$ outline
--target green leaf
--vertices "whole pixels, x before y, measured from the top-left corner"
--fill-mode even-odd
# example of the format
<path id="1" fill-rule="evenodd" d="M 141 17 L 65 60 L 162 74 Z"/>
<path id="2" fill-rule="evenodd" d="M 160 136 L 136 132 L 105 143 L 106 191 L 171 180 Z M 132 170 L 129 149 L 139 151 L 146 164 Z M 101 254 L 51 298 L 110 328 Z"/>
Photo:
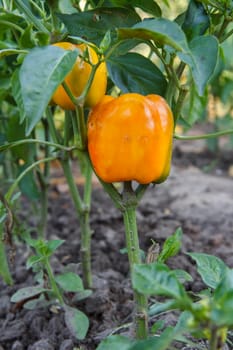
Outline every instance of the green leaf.
<path id="1" fill-rule="evenodd" d="M 140 39 L 126 39 L 115 45 L 115 49 L 113 50 L 114 46 L 112 49 L 111 47 L 111 56 L 110 61 L 113 56 L 119 56 L 127 54 L 127 53 L 138 45 L 144 41 Z"/>
<path id="2" fill-rule="evenodd" d="M 13 294 L 11 298 L 11 302 L 15 302 L 16 303 L 26 299 L 38 296 L 42 293 L 49 291 L 50 290 L 40 287 L 26 287 L 19 290 L 15 293 Z"/>
<path id="3" fill-rule="evenodd" d="M 26 173 L 20 181 L 19 184 L 20 191 L 31 200 L 37 200 L 40 196 L 39 189 L 36 180 L 36 176 L 34 172 L 32 171 L 30 171 Z M 21 166 L 19 166 L 18 171 L 18 176 L 26 169 L 27 169 L 30 164 L 25 164 Z"/>
<path id="4" fill-rule="evenodd" d="M 23 26 L 24 28 L 26 24 L 24 17 L 20 15 L 16 15 L 15 13 L 6 11 L 2 8 L 1 7 L 0 16 L 0 32 L 1 32 L 8 28 L 12 28 L 11 23 L 20 27 L 18 29 L 19 31 L 23 30 Z M 15 29 L 18 27 L 14 26 Z"/>
<path id="5" fill-rule="evenodd" d="M 186 34 L 188 40 L 192 40 L 194 37 L 199 36 L 204 34 L 208 28 L 210 24 L 210 20 L 203 5 L 199 2 L 195 0 L 191 0 L 189 3 L 188 9 L 187 10 L 182 28 Z"/>
<path id="6" fill-rule="evenodd" d="M 131 349 L 131 345 L 135 342 L 130 339 L 123 336 L 117 335 L 113 335 L 103 340 L 99 345 L 96 350 L 110 350 L 108 349 L 115 350 L 127 350 Z"/>
<path id="7" fill-rule="evenodd" d="M 182 283 L 189 282 L 193 281 L 193 279 L 191 275 L 187 272 L 181 269 L 176 269 L 172 271 L 175 273 L 175 274 L 178 280 Z"/>
<path id="8" fill-rule="evenodd" d="M 207 90 L 203 96 L 199 96 L 196 89 L 195 84 L 191 84 L 189 91 L 190 91 L 188 98 L 187 104 L 184 108 L 183 117 L 184 115 L 183 119 L 180 120 L 184 122 L 184 123 L 185 128 L 189 128 L 196 122 L 204 119 L 206 115 L 206 111 L 208 100 L 208 94 Z"/>
<path id="9" fill-rule="evenodd" d="M 87 298 L 92 294 L 92 290 L 85 289 L 85 290 L 78 291 L 75 295 L 76 296 L 72 299 L 75 301 L 79 301 L 83 300 Z"/>
<path id="10" fill-rule="evenodd" d="M 11 81 L 12 91 L 13 96 L 16 102 L 20 112 L 19 118 L 20 116 L 20 125 L 24 121 L 26 116 L 24 107 L 22 93 L 19 77 L 19 69 L 16 69 L 13 74 L 12 77 Z"/>
<path id="11" fill-rule="evenodd" d="M 140 38 L 146 40 L 154 40 L 157 45 L 168 45 L 179 51 L 189 52 L 189 48 L 187 43 L 185 34 L 184 33 L 177 23 L 163 18 L 157 19 L 147 19 L 135 25 L 131 28 L 119 28 L 118 33 L 119 39 Z"/>
<path id="12" fill-rule="evenodd" d="M 43 257 L 37 256 L 33 255 L 35 256 L 32 256 L 27 259 L 26 266 L 27 269 L 31 268 L 31 267 L 40 262 L 43 260 Z"/>
<path id="13" fill-rule="evenodd" d="M 17 141 L 26 139 L 25 134 L 25 123 L 21 123 L 20 118 L 19 120 L 19 115 L 18 113 L 16 114 L 11 116 L 8 121 L 7 126 L 6 132 L 7 140 L 9 143 Z M 25 144 L 21 144 L 11 149 L 11 152 L 14 158 L 14 159 L 18 160 L 19 159 L 24 160 L 24 162 L 28 163 L 27 165 L 31 165 L 31 160 L 33 160 L 35 153 L 35 146 L 33 145 Z M 25 163 L 24 169 L 27 167 Z"/>
<path id="14" fill-rule="evenodd" d="M 179 281 L 174 273 L 165 265 L 161 263 L 153 263 L 151 264 L 135 264 L 134 267 L 132 277 L 133 288 L 134 288 L 139 292 L 146 295 L 160 295 L 164 296 L 171 297 L 178 300 L 183 299 L 185 291 L 182 285 Z"/>
<path id="15" fill-rule="evenodd" d="M 131 0 L 132 5 L 141 9 L 145 12 L 150 14 L 155 17 L 161 17 L 161 10 L 158 4 L 153 0 L 146 0 L 148 1 L 140 0 Z M 128 0 L 127 2 L 129 2 Z"/>
<path id="16" fill-rule="evenodd" d="M 72 68 L 77 58 L 78 51 L 74 50 L 75 51 L 64 50 L 58 47 L 52 46 L 48 46 L 44 47 L 39 47 L 32 49 L 25 59 L 20 69 L 20 76 L 19 74 L 22 99 L 26 116 L 25 116 L 27 125 L 26 130 L 27 135 L 30 133 L 42 116 L 52 96 L 56 89 L 63 81 L 66 76 Z"/>
<path id="17" fill-rule="evenodd" d="M 68 30 L 69 34 L 85 38 L 86 40 L 96 44 L 98 46 L 108 30 L 114 30 L 122 25 L 123 22 L 126 27 L 129 27 L 140 21 L 140 18 L 135 11 L 129 9 L 123 8 L 107 7 L 104 7 L 69 15 L 63 14 L 58 14 L 58 16 L 65 25 Z"/>
<path id="18" fill-rule="evenodd" d="M 55 252 L 56 248 L 57 250 L 58 248 L 59 247 L 66 241 L 64 240 L 49 240 L 46 244 L 48 249 L 51 254 Z"/>
<path id="19" fill-rule="evenodd" d="M 224 270 L 220 281 L 215 291 L 214 292 L 214 299 L 217 303 L 222 297 L 224 300 L 226 293 L 227 295 L 230 291 L 232 294 L 233 290 L 233 269 L 229 269 L 225 264 L 225 270 Z"/>
<path id="20" fill-rule="evenodd" d="M 214 322 L 216 324 L 219 326 L 229 326 L 227 327 L 233 326 L 233 320 L 232 316 L 233 312 L 233 269 L 228 268 L 225 273 L 221 281 L 214 292 L 213 307 L 213 309 L 211 313 L 211 318 Z"/>
<path id="21" fill-rule="evenodd" d="M 161 71 L 150 60 L 139 54 L 135 53 L 129 53 L 125 55 L 117 57 L 110 57 L 107 63 L 110 77 L 114 83 L 121 89 L 123 93 L 130 92 L 136 92 L 145 95 L 153 93 L 156 94 L 164 95 L 166 90 L 167 83 Z"/>
<path id="22" fill-rule="evenodd" d="M 61 274 L 56 276 L 55 279 L 56 281 L 64 291 L 73 292 L 83 291 L 83 284 L 81 279 L 79 276 L 72 272 L 66 272 L 68 273 Z"/>
<path id="23" fill-rule="evenodd" d="M 196 262 L 197 266 L 197 270 L 205 284 L 210 287 L 214 289 L 216 288 L 219 283 L 226 272 L 227 267 L 223 261 L 219 258 L 215 256 L 203 253 L 186 253 Z"/>
<path id="24" fill-rule="evenodd" d="M 157 3 L 153 0 L 146 0 L 148 1 L 140 0 L 110 0 L 112 1 L 110 2 L 119 7 L 128 7 L 130 6 L 137 7 L 143 10 L 143 11 L 152 15 L 155 17 L 160 17 L 161 15 L 161 10 Z"/>
<path id="25" fill-rule="evenodd" d="M 149 316 L 155 316 L 173 309 L 176 308 L 176 305 L 174 301 L 168 300 L 170 301 L 162 302 L 157 302 L 154 304 L 150 306 L 149 311 Z"/>
<path id="26" fill-rule="evenodd" d="M 175 232 L 174 234 L 167 238 L 165 242 L 164 243 L 161 253 L 159 254 L 158 261 L 161 262 L 166 262 L 167 259 L 173 256 L 177 255 L 181 247 L 182 243 L 182 237 L 183 233 L 181 228 L 178 228 Z"/>
<path id="27" fill-rule="evenodd" d="M 173 341 L 175 336 L 174 331 L 172 327 L 168 327 L 158 336 L 160 337 L 153 337 L 146 340 L 139 341 L 134 345 L 129 348 L 129 350 L 153 350 L 157 349 L 162 350 L 167 350 L 169 346 L 172 342 Z"/>
<path id="28" fill-rule="evenodd" d="M 77 339 L 81 340 L 84 339 L 87 333 L 89 326 L 89 321 L 87 317 L 84 313 L 77 309 L 65 305 L 65 322 L 72 335 Z"/>
<path id="29" fill-rule="evenodd" d="M 185 55 L 187 54 L 179 53 L 178 55 L 180 59 L 189 65 L 199 96 L 203 96 L 205 89 L 206 85 L 214 73 L 218 58 L 218 43 L 217 39 L 213 36 L 208 36 L 196 37 L 189 43 L 191 54 Z"/>

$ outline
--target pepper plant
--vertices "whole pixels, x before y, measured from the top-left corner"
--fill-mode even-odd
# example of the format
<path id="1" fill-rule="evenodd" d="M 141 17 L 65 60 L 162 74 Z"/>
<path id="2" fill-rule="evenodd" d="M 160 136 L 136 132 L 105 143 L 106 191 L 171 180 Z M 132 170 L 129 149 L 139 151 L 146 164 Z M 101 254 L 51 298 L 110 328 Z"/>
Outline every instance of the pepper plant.
<path id="1" fill-rule="evenodd" d="M 1 2 L 2 10 L 0 23 L 5 30 L 1 38 L 5 45 L 1 51 L 5 68 L 9 59 L 13 59 L 14 65 L 10 72 L 5 70 L 6 77 L 12 76 L 11 83 L 4 90 L 16 101 L 20 124 L 24 126 L 24 137 L 13 143 L 7 139 L 3 140 L 2 151 L 8 150 L 23 144 L 37 143 L 52 147 L 49 155 L 29 165 L 9 189 L 6 198 L 8 204 L 20 180 L 41 163 L 46 163 L 58 158 L 64 171 L 81 225 L 82 233 L 81 241 L 83 276 L 86 288 L 91 286 L 90 251 L 90 242 L 91 232 L 89 224 L 89 217 L 91 194 L 91 163 L 104 188 L 118 208 L 122 211 L 125 225 L 127 250 L 129 258 L 136 309 L 134 322 L 136 337 L 143 340 L 149 337 L 147 296 L 133 282 L 136 264 L 141 264 L 136 218 L 136 208 L 145 191 L 151 183 L 164 181 L 169 173 L 171 156 L 172 132 L 179 121 L 190 126 L 200 118 L 195 106 L 206 105 L 210 79 L 215 73 L 223 42 L 232 35 L 233 6 L 232 1 L 192 0 L 185 2 L 184 11 L 172 19 L 164 16 L 166 6 L 172 9 L 173 5 L 166 1 L 86 1 L 82 3 L 74 1 L 66 8 L 70 13 L 63 13 L 62 2 L 30 0 L 26 2 L 18 0 L 13 3 L 5 0 Z M 112 96 L 88 105 L 88 94 L 99 95 L 99 86 L 92 93 L 92 86 L 100 68 L 107 63 L 108 75 L 107 94 Z M 85 173 L 84 195 L 82 199 L 75 183 L 70 164 L 70 155 L 75 151 L 84 167 Z M 84 64 L 89 63 L 88 79 L 84 83 L 82 91 L 73 89 L 69 78 L 79 59 Z M 54 104 L 66 109 L 68 105 L 60 102 L 57 94 L 74 108 L 75 112 L 66 111 L 64 130 L 61 134 L 56 128 L 53 111 L 57 108 Z M 39 123 L 45 119 L 49 132 L 50 140 L 38 140 L 34 135 Z M 200 135 L 192 138 L 209 138 L 232 133 L 232 128 L 208 135 Z M 174 134 L 177 139 L 191 138 Z M 142 44 L 145 49 L 145 55 L 139 49 Z M 216 341 L 209 349 L 216 350 Z M 92 60 L 93 50 L 98 60 Z M 115 181 L 120 182 L 122 186 L 115 187 Z M 80 70 L 77 75 L 78 84 L 81 75 Z M 84 51 L 80 50 L 80 45 L 84 45 Z M 184 103 L 188 104 L 189 108 L 184 108 Z M 102 72 L 102 79 L 106 73 Z"/>

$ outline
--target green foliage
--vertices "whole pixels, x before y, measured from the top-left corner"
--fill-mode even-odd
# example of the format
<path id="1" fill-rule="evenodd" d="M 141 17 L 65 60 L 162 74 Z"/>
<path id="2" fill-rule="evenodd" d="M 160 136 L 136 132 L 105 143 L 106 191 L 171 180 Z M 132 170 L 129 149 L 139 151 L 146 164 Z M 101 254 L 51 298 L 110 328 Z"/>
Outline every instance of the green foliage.
<path id="1" fill-rule="evenodd" d="M 182 243 L 182 237 L 183 233 L 181 228 L 178 228 L 173 235 L 169 236 L 164 243 L 164 244 L 158 258 L 158 261 L 163 263 L 166 262 L 167 259 L 173 256 L 177 255 L 181 247 Z"/>
<path id="2" fill-rule="evenodd" d="M 204 6 L 199 2 L 195 0 L 190 0 L 189 5 L 184 17 L 184 21 L 182 25 L 182 29 L 183 29 L 189 41 L 196 37 L 203 35 L 206 32 L 210 25 L 210 19 Z"/>
<path id="3" fill-rule="evenodd" d="M 79 292 L 84 290 L 83 285 L 83 283 L 80 277 L 74 273 L 72 272 L 67 272 L 56 276 L 55 281 L 56 279 L 56 281 L 64 291 L 71 292 Z"/>
<path id="4" fill-rule="evenodd" d="M 76 36 L 83 37 L 87 40 L 98 45 L 103 38 L 106 32 L 110 30 L 114 30 L 119 27 L 124 23 L 125 26 L 129 27 L 136 23 L 140 21 L 140 18 L 134 10 L 127 9 L 123 8 L 117 8 L 111 7 L 109 8 L 99 8 L 92 10 L 70 15 L 62 14 L 58 14 L 59 17 L 65 25 L 70 35 L 74 35 Z"/>
<path id="5" fill-rule="evenodd" d="M 211 93 L 215 102 L 219 100 L 228 108 L 221 120 L 217 117 L 214 127 L 219 130 L 232 128 L 232 89 L 233 85 L 232 64 L 232 26 L 233 6 L 232 1 L 196 0 L 187 1 L 183 12 L 175 14 L 175 21 L 166 17 L 163 4 L 170 13 L 176 7 L 175 2 L 161 1 L 120 0 L 75 2 L 75 8 L 70 1 L 0 1 L 0 161 L 8 182 L 12 182 L 10 189 L 2 187 L 7 199 L 6 205 L 1 205 L 0 228 L 0 274 L 7 284 L 12 282 L 3 240 L 13 206 L 12 196 L 17 187 L 31 199 L 39 199 L 41 203 L 41 214 L 42 232 L 46 228 L 47 192 L 49 180 L 49 165 L 40 170 L 40 162 L 49 161 L 57 157 L 62 164 L 82 227 L 89 227 L 87 222 L 90 205 L 90 182 L 85 182 L 83 202 L 69 167 L 69 159 L 72 147 L 77 147 L 82 127 L 86 133 L 86 110 L 75 114 L 67 114 L 64 130 L 57 130 L 54 121 L 55 107 L 48 107 L 54 92 L 72 68 L 78 56 L 78 51 L 66 51 L 50 45 L 57 41 L 87 41 L 100 47 L 97 51 L 106 59 L 109 75 L 108 93 L 136 92 L 144 95 L 154 93 L 164 96 L 174 111 L 176 122 L 181 120 L 187 128 L 200 121 L 206 121 L 208 100 Z M 232 327 L 233 272 L 217 257 L 199 253 L 189 253 L 190 258 L 196 262 L 198 272 L 209 291 L 195 295 L 195 299 L 185 290 L 185 283 L 193 280 L 186 271 L 171 269 L 164 263 L 180 251 L 183 230 L 178 229 L 165 242 L 155 262 L 150 264 L 134 264 L 132 271 L 132 282 L 135 295 L 153 297 L 153 303 L 149 310 L 149 315 L 154 317 L 175 308 L 181 315 L 175 328 L 166 328 L 162 322 L 155 322 L 148 339 L 138 341 L 117 335 L 103 340 L 97 350 L 114 349 L 132 350 L 169 349 L 174 339 L 187 341 L 183 334 L 189 332 L 195 336 L 204 338 L 211 342 L 213 336 L 209 330 L 214 328 L 216 340 L 222 340 L 222 332 Z M 37 273 L 36 286 L 23 288 L 12 296 L 12 302 L 23 302 L 25 307 L 31 308 L 52 303 L 59 303 L 64 313 L 67 326 L 77 339 L 84 339 L 90 326 L 87 316 L 67 303 L 66 295 L 75 293 L 73 301 L 81 300 L 91 294 L 90 288 L 85 289 L 81 278 L 69 270 L 54 277 L 50 263 L 50 258 L 62 244 L 62 240 L 31 239 L 27 237 L 26 242 L 35 252 L 27 260 L 26 267 Z M 89 162 L 85 150 L 78 150 L 79 158 L 90 181 Z M 40 146 L 27 143 L 30 139 L 38 142 L 38 127 L 43 129 Z M 44 277 L 49 281 L 49 288 L 44 288 Z M 10 164 L 10 169 L 5 166 L 6 157 Z M 51 148 L 51 140 L 59 146 Z"/>
<path id="6" fill-rule="evenodd" d="M 119 348 L 122 350 L 130 350 L 133 342 L 129 339 L 125 337 L 118 335 L 114 335 L 116 336 L 111 336 L 103 340 L 99 346 L 98 345 L 97 350 L 109 350 L 110 347 L 113 350 L 118 350 Z"/>
<path id="7" fill-rule="evenodd" d="M 150 60 L 141 55 L 137 53 L 130 53 L 117 57 L 110 57 L 108 60 L 108 71 L 111 79 L 118 88 L 124 93 L 130 92 L 134 92 L 139 93 L 145 95 L 155 93 L 164 96 L 166 89 L 167 83 L 161 71 Z"/>
<path id="8" fill-rule="evenodd" d="M 183 300 L 184 296 L 184 290 L 182 285 L 179 281 L 175 273 L 168 268 L 165 264 L 159 263 L 153 263 L 149 264 L 135 265 L 134 267 L 132 279 L 133 287 L 138 291 L 146 295 L 162 295 L 173 298 L 177 300 Z"/>
<path id="9" fill-rule="evenodd" d="M 168 45 L 179 51 L 188 52 L 188 47 L 185 35 L 181 28 L 174 22 L 163 18 L 157 19 L 146 19 L 136 24 L 131 28 L 123 28 L 118 29 L 118 33 L 119 39 L 138 38 L 146 40 L 154 40 L 156 44 L 161 46 Z"/>
<path id="10" fill-rule="evenodd" d="M 52 96 L 56 89 L 62 82 L 75 63 L 78 53 L 77 51 L 67 51 L 57 47 L 48 46 L 46 47 L 32 49 L 30 53 L 25 58 L 19 72 L 19 81 L 23 105 L 25 113 L 26 127 L 26 135 L 29 135 L 32 130 L 41 118 Z M 36 72 L 32 76 L 31 72 Z"/>
<path id="11" fill-rule="evenodd" d="M 219 283 L 224 275 L 226 271 L 227 267 L 221 259 L 211 255 L 200 253 L 188 253 L 189 257 L 190 255 L 192 259 L 194 259 L 197 265 L 197 270 L 200 275 L 207 286 L 211 287 L 212 288 L 216 288 Z"/>
<path id="12" fill-rule="evenodd" d="M 11 298 L 11 302 L 12 302 L 16 303 L 29 298 L 35 297 L 41 294 L 42 293 L 47 292 L 50 290 L 37 286 L 39 287 L 35 286 L 37 287 L 26 287 L 19 290 L 15 293 L 13 295 Z"/>
<path id="13" fill-rule="evenodd" d="M 66 306 L 65 307 L 65 320 L 66 324 L 74 337 L 81 340 L 84 339 L 87 333 L 89 326 L 89 321 L 87 317 L 84 313 L 79 310 L 72 307 Z"/>

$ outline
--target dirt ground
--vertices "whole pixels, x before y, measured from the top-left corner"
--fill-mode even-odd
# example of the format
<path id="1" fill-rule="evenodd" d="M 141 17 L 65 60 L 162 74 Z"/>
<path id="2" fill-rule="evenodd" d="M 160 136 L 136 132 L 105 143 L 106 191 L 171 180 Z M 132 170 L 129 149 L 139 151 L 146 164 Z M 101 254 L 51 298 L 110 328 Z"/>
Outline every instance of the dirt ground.
<path id="1" fill-rule="evenodd" d="M 10 300 L 11 295 L 20 288 L 35 284 L 31 270 L 26 270 L 25 262 L 30 253 L 23 243 L 18 242 L 16 260 L 12 270 L 15 283 L 13 287 L 8 287 L 0 280 L 0 350 L 71 350 L 75 349 L 94 350 L 102 339 L 113 332 L 120 326 L 131 321 L 133 308 L 132 295 L 129 281 L 127 257 L 119 251 L 125 247 L 124 232 L 121 214 L 113 205 L 100 186 L 94 181 L 93 201 L 91 219 L 91 226 L 93 230 L 92 253 L 92 261 L 94 280 L 94 290 L 92 295 L 84 301 L 79 302 L 76 306 L 87 314 L 90 320 L 90 328 L 86 339 L 81 342 L 76 341 L 65 326 L 63 312 L 55 313 L 50 309 L 26 310 L 22 308 L 15 309 Z M 191 143 L 176 142 L 175 147 L 171 175 L 165 183 L 148 189 L 138 209 L 137 216 L 141 248 L 147 252 L 152 239 L 160 244 L 180 226 L 184 233 L 182 249 L 176 258 L 170 259 L 169 266 L 184 269 L 193 276 L 194 282 L 188 284 L 187 289 L 195 292 L 201 290 L 203 286 L 193 263 L 185 253 L 193 251 L 213 254 L 223 259 L 228 266 L 233 267 L 233 182 L 232 173 L 233 151 L 220 151 L 217 155 L 205 150 L 203 142 L 196 143 L 195 149 Z M 79 264 L 79 226 L 66 185 L 62 182 L 55 181 L 50 188 L 48 234 L 50 239 L 58 238 L 67 240 L 52 259 L 54 273 L 62 271 L 70 264 L 73 270 L 81 272 Z M 20 214 L 21 220 L 32 226 L 36 223 L 30 211 L 30 205 L 24 200 L 24 211 Z M 166 322 L 170 324 L 174 323 L 174 318 L 167 316 Z"/>

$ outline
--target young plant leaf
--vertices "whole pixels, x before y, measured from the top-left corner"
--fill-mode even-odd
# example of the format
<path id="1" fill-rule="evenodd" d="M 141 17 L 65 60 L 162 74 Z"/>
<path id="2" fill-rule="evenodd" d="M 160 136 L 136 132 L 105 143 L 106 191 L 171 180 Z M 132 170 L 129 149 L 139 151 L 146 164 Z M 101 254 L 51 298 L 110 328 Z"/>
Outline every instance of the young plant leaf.
<path id="1" fill-rule="evenodd" d="M 15 302 L 16 303 L 26 299 L 34 297 L 38 295 L 39 297 L 41 293 L 42 293 L 50 291 L 50 290 L 40 287 L 34 286 L 36 287 L 26 287 L 19 290 L 15 293 L 13 294 L 11 298 L 11 302 Z"/>
<path id="2" fill-rule="evenodd" d="M 26 134 L 29 135 L 32 130 L 41 118 L 52 96 L 56 89 L 63 81 L 66 76 L 72 68 L 76 60 L 78 52 L 77 50 L 72 51 L 64 50 L 54 46 L 48 46 L 44 47 L 38 47 L 31 50 L 24 60 L 20 70 L 19 76 L 21 92 L 21 96 L 23 103 L 25 113 L 26 125 Z"/>
<path id="3" fill-rule="evenodd" d="M 64 291 L 72 292 L 76 292 L 83 291 L 83 284 L 81 279 L 79 276 L 72 272 L 66 272 L 68 273 L 61 274 L 56 276 L 55 279 L 56 281 Z"/>
<path id="4" fill-rule="evenodd" d="M 148 59 L 141 55 L 137 53 L 128 53 L 127 55 L 115 57 L 111 56 L 107 62 L 109 75 L 114 83 L 121 89 L 123 93 L 132 92 L 136 92 L 145 95 L 152 93 L 158 94 L 163 96 L 165 94 L 167 83 L 161 71 Z"/>
<path id="5" fill-rule="evenodd" d="M 123 22 L 126 27 L 130 27 L 136 23 L 140 21 L 140 18 L 134 10 L 124 8 L 110 7 L 103 7 L 101 8 L 97 8 L 93 10 L 86 11 L 69 15 L 63 14 L 58 14 L 58 16 L 65 25 L 68 30 L 70 35 L 84 37 L 86 40 L 96 44 L 98 46 L 108 30 L 114 30 L 120 27 Z"/>
<path id="6" fill-rule="evenodd" d="M 219 258 L 215 256 L 202 253 L 186 253 L 196 262 L 197 266 L 197 270 L 205 284 L 210 287 L 214 289 L 217 287 L 226 272 L 227 268 L 227 267 L 223 261 Z"/>
<path id="7" fill-rule="evenodd" d="M 178 24 L 172 21 L 162 18 L 157 19 L 147 19 L 135 25 L 131 28 L 119 28 L 118 33 L 119 39 L 140 38 L 146 40 L 154 40 L 156 44 L 161 46 L 168 45 L 172 47 L 176 50 L 181 51 L 188 53 L 189 49 L 187 42 L 186 37 L 184 33 Z"/>
<path id="8" fill-rule="evenodd" d="M 172 271 L 175 273 L 175 274 L 178 280 L 182 283 L 189 282 L 193 281 L 193 279 L 191 275 L 187 272 L 181 269 L 176 269 Z"/>
<path id="9" fill-rule="evenodd" d="M 43 260 L 43 257 L 35 255 L 32 256 L 27 259 L 26 266 L 27 270 L 28 269 L 35 265 L 36 264 L 37 264 Z"/>
<path id="10" fill-rule="evenodd" d="M 160 262 L 166 262 L 167 259 L 173 256 L 177 255 L 181 247 L 182 243 L 182 237 L 183 233 L 181 228 L 178 228 L 175 232 L 174 234 L 167 238 L 165 242 L 164 243 L 162 250 L 159 255 L 158 260 Z"/>
<path id="11" fill-rule="evenodd" d="M 125 350 L 129 350 L 131 349 L 131 345 L 135 342 L 130 339 L 123 336 L 118 335 L 115 335 L 108 337 L 102 341 L 99 345 L 96 350 L 110 350 L 108 349 L 115 350 L 120 350 L 118 349 Z"/>
<path id="12" fill-rule="evenodd" d="M 172 271 L 165 265 L 161 263 L 154 263 L 150 264 L 135 264 L 133 270 L 132 279 L 133 287 L 139 292 L 146 295 L 161 295 L 173 298 L 178 300 L 183 299 L 186 293 L 182 285 L 177 278 L 173 271 Z"/>
<path id="13" fill-rule="evenodd" d="M 161 333 L 159 337 L 153 337 L 146 340 L 144 340 L 136 342 L 136 344 L 130 347 L 129 350 L 153 350 L 157 349 L 162 350 L 167 350 L 170 344 L 171 344 L 175 337 L 174 330 L 172 327 L 168 327 Z"/>
<path id="14" fill-rule="evenodd" d="M 66 305 L 65 308 L 65 322 L 71 333 L 75 338 L 80 340 L 84 339 L 87 333 L 89 326 L 89 322 L 88 318 L 84 313 L 77 309 L 70 307 Z"/>
<path id="15" fill-rule="evenodd" d="M 211 318 L 214 322 L 216 324 L 219 326 L 227 326 L 229 327 L 233 325 L 233 320 L 232 316 L 233 312 L 233 302 L 232 304 L 233 296 L 233 269 L 228 268 L 225 273 L 221 281 L 214 292 L 214 298 L 213 309 L 211 313 Z"/>
<path id="16" fill-rule="evenodd" d="M 51 254 L 53 254 L 57 248 L 58 249 L 65 241 L 66 240 L 60 240 L 56 239 L 58 240 L 51 240 L 46 243 L 48 244 L 46 244 L 48 249 Z"/>

